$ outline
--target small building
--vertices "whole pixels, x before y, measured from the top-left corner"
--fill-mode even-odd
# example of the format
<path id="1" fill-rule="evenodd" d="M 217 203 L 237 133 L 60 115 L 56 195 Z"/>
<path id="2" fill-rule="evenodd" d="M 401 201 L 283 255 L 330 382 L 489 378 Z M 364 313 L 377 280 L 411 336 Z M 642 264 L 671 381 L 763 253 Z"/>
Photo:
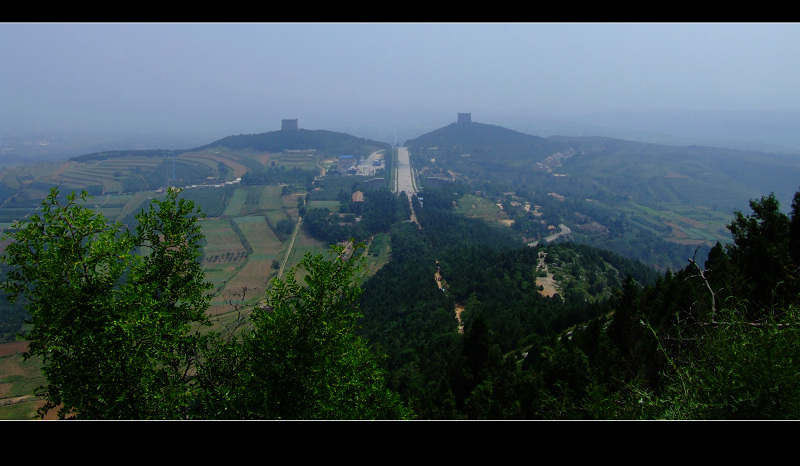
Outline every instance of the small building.
<path id="1" fill-rule="evenodd" d="M 458 113 L 458 116 L 457 123 L 471 123 L 471 113 Z"/>
<path id="2" fill-rule="evenodd" d="M 296 119 L 283 119 L 282 122 L 281 130 L 284 131 L 298 131 L 298 120 Z"/>
<path id="3" fill-rule="evenodd" d="M 364 200 L 364 196 L 363 192 L 359 191 L 354 191 L 351 197 L 353 203 L 354 202 L 363 202 Z"/>

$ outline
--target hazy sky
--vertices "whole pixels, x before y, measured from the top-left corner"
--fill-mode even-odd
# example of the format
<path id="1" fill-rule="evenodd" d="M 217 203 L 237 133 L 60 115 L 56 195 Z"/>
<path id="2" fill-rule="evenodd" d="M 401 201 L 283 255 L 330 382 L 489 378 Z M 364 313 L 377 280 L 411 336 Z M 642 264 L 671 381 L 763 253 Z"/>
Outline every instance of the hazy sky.
<path id="1" fill-rule="evenodd" d="M 124 131 L 153 134 L 201 134 L 199 144 L 232 134 L 258 133 L 280 129 L 280 119 L 297 118 L 302 129 L 339 129 L 359 127 L 439 128 L 455 121 L 458 112 L 471 112 L 473 121 L 501 125 L 509 118 L 551 118 L 610 112 L 719 111 L 800 111 L 800 23 L 189 23 L 41 23 L 0 23 L 0 130 L 5 136 L 19 131 L 76 132 Z"/>

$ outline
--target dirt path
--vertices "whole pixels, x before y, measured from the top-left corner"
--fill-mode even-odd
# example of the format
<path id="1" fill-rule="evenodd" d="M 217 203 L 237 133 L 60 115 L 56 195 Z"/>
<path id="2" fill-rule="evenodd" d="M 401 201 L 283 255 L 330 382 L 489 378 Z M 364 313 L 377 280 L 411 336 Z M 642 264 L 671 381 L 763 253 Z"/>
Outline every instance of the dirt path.
<path id="1" fill-rule="evenodd" d="M 464 327 L 463 322 L 461 319 L 461 314 L 465 309 L 463 304 L 456 303 L 455 308 L 455 313 L 456 319 L 458 323 L 458 332 L 462 334 L 464 333 Z M 441 274 L 437 260 L 437 270 L 434 275 L 434 279 L 436 283 L 440 290 L 445 291 L 446 283 Z"/>
<path id="2" fill-rule="evenodd" d="M 461 313 L 466 309 L 460 304 L 456 304 L 455 311 L 456 318 L 458 322 L 458 332 L 461 334 L 465 333 L 464 332 L 464 325 L 462 320 L 461 319 Z"/>

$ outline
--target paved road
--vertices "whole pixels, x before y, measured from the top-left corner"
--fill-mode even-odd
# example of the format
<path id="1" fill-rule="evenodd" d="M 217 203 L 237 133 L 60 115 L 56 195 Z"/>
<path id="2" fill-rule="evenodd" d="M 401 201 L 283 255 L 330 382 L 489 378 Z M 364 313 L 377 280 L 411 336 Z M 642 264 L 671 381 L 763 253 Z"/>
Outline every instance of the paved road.
<path id="1" fill-rule="evenodd" d="M 406 147 L 398 147 L 397 168 L 397 177 L 396 194 L 405 191 L 409 199 L 417 192 L 413 179 L 412 170 L 410 163 L 408 148 Z"/>
<path id="2" fill-rule="evenodd" d="M 397 179 L 395 193 L 398 194 L 404 191 L 409 199 L 411 210 L 410 220 L 418 224 L 413 205 L 411 201 L 412 196 L 418 192 L 415 185 L 407 147 L 398 147 L 398 151 L 396 175 Z"/>
<path id="3" fill-rule="evenodd" d="M 571 233 L 571 229 L 564 224 L 560 224 L 560 230 L 558 233 L 548 236 L 542 240 L 546 242 L 551 242 L 555 240 L 559 237 L 563 235 L 567 235 Z M 535 247 L 540 242 L 536 241 L 527 245 L 530 247 Z"/>

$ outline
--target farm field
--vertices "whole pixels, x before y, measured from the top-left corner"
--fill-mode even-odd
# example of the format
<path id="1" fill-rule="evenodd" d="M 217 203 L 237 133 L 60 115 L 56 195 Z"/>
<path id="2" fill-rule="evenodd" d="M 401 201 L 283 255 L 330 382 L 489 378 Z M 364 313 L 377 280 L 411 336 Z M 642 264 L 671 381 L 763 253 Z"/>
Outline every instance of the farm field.
<path id="1" fill-rule="evenodd" d="M 217 170 L 220 163 L 228 167 L 232 172 L 232 176 L 236 178 L 240 177 L 247 172 L 247 167 L 242 164 L 227 157 L 222 157 L 215 155 L 204 153 L 186 153 L 181 155 L 181 157 L 204 164 L 211 170 Z"/>
<path id="2" fill-rule="evenodd" d="M 635 204 L 630 211 L 632 215 L 640 215 L 660 228 L 663 226 L 668 228 L 661 231 L 655 231 L 669 241 L 681 244 L 695 245 L 706 244 L 712 245 L 718 241 L 724 242 L 730 239 L 726 226 L 732 218 L 724 216 L 721 212 L 708 208 L 704 209 L 699 207 L 692 209 L 687 206 L 678 204 L 661 206 L 658 210 L 647 206 Z"/>
<path id="3" fill-rule="evenodd" d="M 261 297 L 270 280 L 278 273 L 273 267 L 273 261 L 283 262 L 288 252 L 289 239 L 283 244 L 270 228 L 267 219 L 274 225 L 282 219 L 297 218 L 297 200 L 300 194 L 283 195 L 281 185 L 245 186 L 229 185 L 221 188 L 208 187 L 184 189 L 183 196 L 194 200 L 204 212 L 219 212 L 218 217 L 210 217 L 200 223 L 207 241 L 203 249 L 203 267 L 207 280 L 212 283 L 215 296 L 213 300 L 213 313 L 224 312 L 221 305 L 244 287 L 258 289 Z M 142 191 L 134 193 L 97 195 L 87 199 L 86 205 L 97 212 L 101 213 L 110 221 L 133 222 L 134 215 L 149 208 L 149 202 L 163 194 L 156 191 Z M 306 252 L 320 253 L 327 248 L 300 230 L 286 265 L 287 270 L 298 262 Z M 9 228 L 14 220 L 20 220 L 38 210 L 38 203 L 21 207 L 4 207 L 0 209 L 0 227 Z M 332 205 L 338 205 L 338 201 L 319 201 Z M 257 293 L 250 293 L 249 297 L 255 298 Z"/>
<path id="4" fill-rule="evenodd" d="M 313 169 L 317 167 L 319 161 L 319 157 L 314 151 L 287 151 L 285 152 L 271 154 L 271 156 L 276 163 L 285 166 L 287 170 L 295 167 L 306 170 Z"/>
<path id="5" fill-rule="evenodd" d="M 34 419 L 36 415 L 36 410 L 44 403 L 32 395 L 37 387 L 46 383 L 41 371 L 41 359 L 24 360 L 19 354 L 27 349 L 26 342 L 0 344 L 0 420 L 15 420 Z M 55 413 L 50 413 L 46 419 L 55 419 Z"/>
<path id="6" fill-rule="evenodd" d="M 259 210 L 277 211 L 284 208 L 284 204 L 282 196 L 282 187 L 279 185 L 267 185 L 261 187 L 261 194 L 259 200 Z M 296 207 L 296 202 L 291 207 Z"/>
<path id="7" fill-rule="evenodd" d="M 291 268 L 297 265 L 307 253 L 316 254 L 321 254 L 328 250 L 328 245 L 310 236 L 301 227 L 297 232 L 294 244 L 288 258 L 284 273 Z"/>
<path id="8" fill-rule="evenodd" d="M 336 200 L 312 200 L 308 202 L 308 208 L 321 208 L 319 209 L 326 208 L 333 212 L 338 212 L 340 202 Z"/>
<path id="9" fill-rule="evenodd" d="M 241 214 L 245 204 L 247 200 L 247 189 L 236 189 L 232 194 L 227 203 L 222 214 L 223 217 L 233 217 L 237 216 Z"/>
<path id="10" fill-rule="evenodd" d="M 252 253 L 248 256 L 247 273 L 243 274 L 249 282 L 261 284 L 260 288 L 263 289 L 267 282 L 267 278 L 272 261 L 278 259 L 281 251 L 282 244 L 273 231 L 269 228 L 264 217 L 260 216 L 237 217 L 232 220 L 244 235 L 251 248 Z"/>
<path id="11" fill-rule="evenodd" d="M 50 186 L 58 186 L 61 195 L 88 190 L 91 194 L 84 204 L 111 222 L 118 221 L 131 227 L 135 224 L 135 214 L 149 209 L 150 201 L 163 197 L 163 189 L 168 185 L 182 187 L 181 197 L 194 201 L 206 216 L 200 223 L 204 236 L 202 266 L 206 280 L 212 284 L 212 295 L 208 314 L 217 329 L 235 322 L 237 304 L 252 305 L 263 299 L 271 281 L 282 271 L 284 276 L 298 264 L 307 253 L 322 254 L 329 248 L 326 244 L 311 237 L 302 229 L 281 241 L 272 228 L 282 220 L 299 218 L 298 200 L 307 194 L 288 191 L 281 185 L 242 185 L 236 179 L 252 170 L 260 170 L 273 166 L 313 170 L 324 157 L 314 150 L 286 151 L 273 153 L 220 147 L 206 151 L 188 152 L 175 156 L 149 156 L 142 152 L 102 158 L 102 154 L 79 161 L 73 160 L 0 168 L 0 183 L 7 184 L 7 199 L 0 207 L 0 229 L 6 229 L 16 220 L 38 213 L 42 199 L 49 194 Z M 30 396 L 35 388 L 44 383 L 39 361 L 22 361 L 19 343 L 0 344 L 0 419 L 31 419 L 42 402 Z M 388 234 L 376 243 L 376 254 L 366 257 L 369 269 L 372 273 L 388 261 L 390 252 Z M 339 210 L 337 200 L 317 200 L 315 206 Z M 246 299 L 242 300 L 242 291 L 246 289 Z M 47 418 L 56 418 L 52 411 Z"/>
<path id="12" fill-rule="evenodd" d="M 221 292 L 228 280 L 238 272 L 247 258 L 248 252 L 233 229 L 229 220 L 206 220 L 202 224 L 202 230 L 206 237 L 207 242 L 203 252 L 203 269 L 206 275 L 206 279 L 213 285 L 214 294 Z"/>

